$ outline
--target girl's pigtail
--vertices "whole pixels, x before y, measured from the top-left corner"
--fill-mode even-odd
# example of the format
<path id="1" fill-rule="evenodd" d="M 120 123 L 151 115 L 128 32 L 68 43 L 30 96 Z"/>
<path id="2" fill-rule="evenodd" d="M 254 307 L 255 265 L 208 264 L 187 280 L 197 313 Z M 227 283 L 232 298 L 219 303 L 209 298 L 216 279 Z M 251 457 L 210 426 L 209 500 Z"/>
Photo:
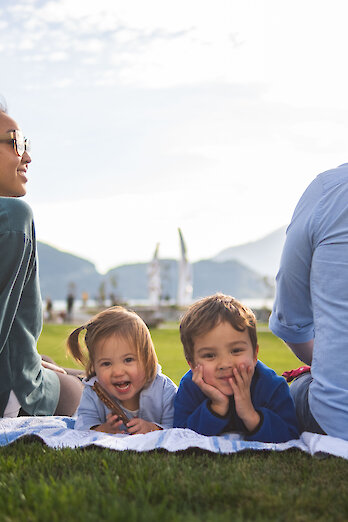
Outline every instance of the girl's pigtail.
<path id="1" fill-rule="evenodd" d="M 90 359 L 80 345 L 79 340 L 79 335 L 82 330 L 86 329 L 85 324 L 72 332 L 67 339 L 67 343 L 68 351 L 74 358 L 74 359 L 85 367 Z"/>

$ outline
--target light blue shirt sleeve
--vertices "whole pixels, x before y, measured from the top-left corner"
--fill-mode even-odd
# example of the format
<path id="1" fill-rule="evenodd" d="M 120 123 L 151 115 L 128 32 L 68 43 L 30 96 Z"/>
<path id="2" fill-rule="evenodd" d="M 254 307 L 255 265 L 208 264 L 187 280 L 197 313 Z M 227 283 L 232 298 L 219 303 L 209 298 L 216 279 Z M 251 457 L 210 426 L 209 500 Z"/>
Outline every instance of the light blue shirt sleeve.
<path id="1" fill-rule="evenodd" d="M 315 240 L 313 226 L 317 209 L 320 204 L 322 189 L 320 179 L 316 178 L 307 189 L 300 200 L 295 210 L 290 224 L 287 230 L 287 235 L 281 259 L 280 268 L 276 278 L 277 286 L 276 297 L 269 324 L 271 331 L 286 342 L 297 343 L 307 342 L 315 337 L 314 329 L 313 312 L 310 291 L 310 274 L 313 251 Z"/>

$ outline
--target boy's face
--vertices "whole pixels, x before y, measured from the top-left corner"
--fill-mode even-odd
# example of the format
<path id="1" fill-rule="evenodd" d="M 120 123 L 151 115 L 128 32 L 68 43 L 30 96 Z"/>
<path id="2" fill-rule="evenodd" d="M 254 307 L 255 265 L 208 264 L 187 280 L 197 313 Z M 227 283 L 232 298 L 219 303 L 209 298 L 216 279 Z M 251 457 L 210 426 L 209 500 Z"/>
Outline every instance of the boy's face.
<path id="1" fill-rule="evenodd" d="M 254 369 L 257 362 L 258 345 L 254 354 L 254 352 L 249 335 L 248 330 L 240 332 L 233 328 L 229 323 L 224 321 L 220 323 L 208 332 L 194 339 L 194 362 L 189 364 L 192 369 L 199 364 L 203 367 L 203 378 L 206 383 L 213 386 L 226 395 L 232 395 L 233 392 L 228 380 L 232 375 L 233 369 L 244 365 L 246 368 L 250 366 Z"/>

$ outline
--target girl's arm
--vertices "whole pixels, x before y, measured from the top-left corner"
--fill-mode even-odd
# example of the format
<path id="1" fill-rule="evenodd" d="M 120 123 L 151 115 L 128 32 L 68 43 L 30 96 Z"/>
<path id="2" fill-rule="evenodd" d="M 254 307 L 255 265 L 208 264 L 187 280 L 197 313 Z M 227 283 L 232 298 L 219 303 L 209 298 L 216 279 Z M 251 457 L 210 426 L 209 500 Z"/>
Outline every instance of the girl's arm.
<path id="1" fill-rule="evenodd" d="M 163 388 L 162 413 L 161 419 L 159 424 L 163 429 L 173 428 L 174 418 L 174 401 L 177 391 L 177 387 L 173 381 L 172 381 L 167 377 Z"/>
<path id="2" fill-rule="evenodd" d="M 94 429 L 99 426 L 103 424 L 106 420 L 106 412 L 104 406 L 98 398 L 95 393 L 89 385 L 85 385 L 85 386 L 77 412 L 77 419 L 75 423 L 75 429 L 80 430 L 87 430 Z"/>

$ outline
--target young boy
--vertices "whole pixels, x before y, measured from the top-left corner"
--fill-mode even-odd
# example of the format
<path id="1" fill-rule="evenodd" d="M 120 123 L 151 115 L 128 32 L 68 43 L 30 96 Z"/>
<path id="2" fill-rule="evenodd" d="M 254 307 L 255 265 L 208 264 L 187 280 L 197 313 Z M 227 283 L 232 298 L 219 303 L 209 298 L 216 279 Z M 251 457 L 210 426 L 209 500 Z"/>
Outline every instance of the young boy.
<path id="1" fill-rule="evenodd" d="M 186 359 L 191 369 L 182 377 L 175 401 L 174 427 L 189 428 L 201 434 L 210 436 L 232 431 L 242 433 L 247 440 L 255 440 L 263 442 L 284 442 L 299 437 L 294 405 L 286 381 L 257 359 L 258 351 L 256 328 L 256 319 L 253 312 L 232 297 L 222 294 L 216 294 L 199 301 L 189 307 L 180 324 L 180 333 Z"/>

